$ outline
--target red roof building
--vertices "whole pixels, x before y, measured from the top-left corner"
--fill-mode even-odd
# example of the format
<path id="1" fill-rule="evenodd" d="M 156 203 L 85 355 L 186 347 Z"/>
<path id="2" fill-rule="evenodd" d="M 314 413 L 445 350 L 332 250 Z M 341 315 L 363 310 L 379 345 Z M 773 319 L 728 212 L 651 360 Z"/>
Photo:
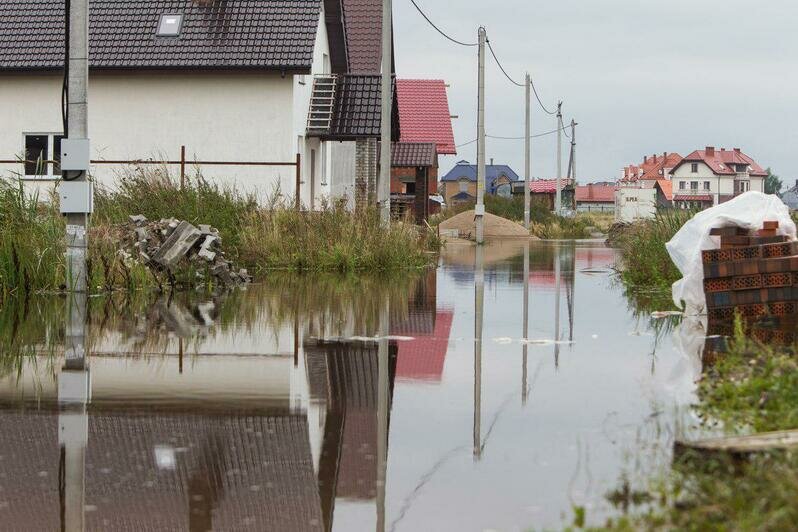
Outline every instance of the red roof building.
<path id="1" fill-rule="evenodd" d="M 678 166 L 683 158 L 677 153 L 671 153 L 665 152 L 661 155 L 644 156 L 643 161 L 641 165 L 629 165 L 623 169 L 621 182 L 634 182 L 638 180 L 649 180 L 668 179 L 670 171 Z"/>
<path id="2" fill-rule="evenodd" d="M 703 150 L 697 150 L 684 157 L 682 161 L 673 167 L 672 171 L 676 171 L 680 165 L 687 163 L 703 163 L 707 165 L 715 175 L 724 176 L 733 176 L 741 172 L 748 172 L 749 176 L 763 177 L 767 177 L 767 172 L 749 156 L 741 152 L 738 147 L 728 151 L 724 148 L 716 149 L 713 147 L 707 147 Z"/>
<path id="3" fill-rule="evenodd" d="M 446 88 L 444 80 L 401 79 L 397 79 L 397 95 L 401 133 L 400 142 L 410 142 L 435 143 L 439 155 L 455 155 L 456 151 Z"/>
<path id="4" fill-rule="evenodd" d="M 592 183 L 587 185 L 575 187 L 575 198 L 577 203 L 583 202 L 592 203 L 615 203 L 615 193 L 616 187 L 613 185 L 597 185 Z"/>

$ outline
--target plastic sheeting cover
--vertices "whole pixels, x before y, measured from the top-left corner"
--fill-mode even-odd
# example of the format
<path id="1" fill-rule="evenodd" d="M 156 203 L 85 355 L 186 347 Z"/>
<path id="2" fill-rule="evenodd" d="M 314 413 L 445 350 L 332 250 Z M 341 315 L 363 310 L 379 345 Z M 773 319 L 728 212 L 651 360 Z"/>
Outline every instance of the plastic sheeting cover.
<path id="1" fill-rule="evenodd" d="M 737 226 L 752 230 L 761 229 L 764 221 L 779 221 L 778 233 L 788 235 L 791 239 L 796 240 L 796 225 L 791 219 L 788 207 L 776 195 L 767 195 L 760 192 L 749 191 L 731 200 L 698 213 L 680 229 L 666 245 L 671 258 L 684 277 L 672 285 L 673 302 L 681 309 L 683 304 L 687 314 L 697 314 L 705 312 L 706 303 L 703 288 L 703 268 L 701 250 L 714 249 L 719 248 L 719 238 L 710 236 L 710 231 L 713 227 Z"/>

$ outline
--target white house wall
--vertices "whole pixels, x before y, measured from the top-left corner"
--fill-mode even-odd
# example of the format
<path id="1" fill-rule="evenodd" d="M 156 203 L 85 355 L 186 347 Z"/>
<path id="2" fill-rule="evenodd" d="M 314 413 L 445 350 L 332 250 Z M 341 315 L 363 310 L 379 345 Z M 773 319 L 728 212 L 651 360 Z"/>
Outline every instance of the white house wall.
<path id="1" fill-rule="evenodd" d="M 710 194 L 713 198 L 713 203 L 717 205 L 720 196 L 731 196 L 735 194 L 735 179 L 734 175 L 724 176 L 719 176 L 714 173 L 709 166 L 702 162 L 697 163 L 697 173 L 692 173 L 692 162 L 686 162 L 676 169 L 672 174 L 673 191 L 674 195 L 695 193 L 700 194 Z M 750 190 L 764 192 L 764 181 L 762 177 L 751 176 L 748 178 L 750 185 Z M 698 181 L 698 191 L 691 192 L 690 185 L 691 181 Z M 709 181 L 710 186 L 709 190 L 704 188 L 704 181 Z M 680 188 L 680 182 L 685 182 L 685 189 Z"/>
<path id="2" fill-rule="evenodd" d="M 185 145 L 188 159 L 227 161 L 294 161 L 296 156 L 296 138 L 289 133 L 293 119 L 293 80 L 276 73 L 200 72 L 152 72 L 92 72 L 89 87 L 89 133 L 92 143 L 92 159 L 119 160 L 145 159 L 149 158 L 180 160 L 180 145 Z M 0 159 L 12 158 L 23 153 L 23 132 L 60 133 L 62 129 L 60 107 L 62 77 L 57 74 L 20 73 L 0 75 L 0 99 L 3 103 L 3 126 L 0 130 Z M 232 185 L 263 198 L 277 187 L 292 193 L 295 180 L 294 167 L 205 166 L 200 168 L 202 175 L 219 183 Z M 122 166 L 94 165 L 90 171 L 98 181 L 111 186 Z M 20 165 L 0 166 L 0 173 L 20 172 Z M 178 175 L 179 167 L 171 167 L 172 175 Z M 187 172 L 194 173 L 190 164 Z"/>
<path id="3" fill-rule="evenodd" d="M 631 222 L 640 219 L 649 219 L 654 217 L 656 213 L 657 203 L 657 194 L 655 188 L 647 188 L 623 187 L 616 190 L 616 204 L 615 213 L 617 221 L 626 222 Z"/>
<path id="4" fill-rule="evenodd" d="M 356 164 L 356 144 L 353 140 L 344 142 L 334 142 L 328 143 L 332 157 L 332 162 L 330 176 L 330 193 L 333 198 L 347 198 L 349 207 L 354 209 Z"/>

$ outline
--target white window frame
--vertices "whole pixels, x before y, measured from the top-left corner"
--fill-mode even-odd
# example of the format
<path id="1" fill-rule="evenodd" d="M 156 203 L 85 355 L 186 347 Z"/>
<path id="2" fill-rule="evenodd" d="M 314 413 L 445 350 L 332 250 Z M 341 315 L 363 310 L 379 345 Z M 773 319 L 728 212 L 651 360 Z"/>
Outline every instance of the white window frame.
<path id="1" fill-rule="evenodd" d="M 22 147 L 21 152 L 25 160 L 27 160 L 26 139 L 29 136 L 48 136 L 48 152 L 44 160 L 51 161 L 55 160 L 55 144 L 54 140 L 57 135 L 63 137 L 63 133 L 59 132 L 39 132 L 27 131 L 22 133 L 22 139 L 21 137 Z M 25 173 L 25 168 L 26 164 L 23 163 L 23 179 L 28 180 L 40 180 L 40 181 L 60 179 L 61 176 L 60 172 L 54 174 L 54 163 L 45 163 L 47 173 L 43 175 L 29 175 Z"/>

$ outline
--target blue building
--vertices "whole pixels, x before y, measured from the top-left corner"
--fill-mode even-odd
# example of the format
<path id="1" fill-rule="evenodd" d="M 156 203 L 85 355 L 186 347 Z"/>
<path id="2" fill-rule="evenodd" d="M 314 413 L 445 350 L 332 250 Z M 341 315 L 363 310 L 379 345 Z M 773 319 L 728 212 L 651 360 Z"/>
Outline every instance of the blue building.
<path id="1" fill-rule="evenodd" d="M 445 175 L 440 179 L 442 187 L 442 194 L 446 203 L 450 205 L 469 202 L 475 202 L 476 198 L 477 172 L 477 166 L 462 159 Z M 497 195 L 507 197 L 511 196 L 512 184 L 521 180 L 517 173 L 508 165 L 495 165 L 491 159 L 491 164 L 486 165 L 486 175 L 485 190 L 486 194 Z"/>

